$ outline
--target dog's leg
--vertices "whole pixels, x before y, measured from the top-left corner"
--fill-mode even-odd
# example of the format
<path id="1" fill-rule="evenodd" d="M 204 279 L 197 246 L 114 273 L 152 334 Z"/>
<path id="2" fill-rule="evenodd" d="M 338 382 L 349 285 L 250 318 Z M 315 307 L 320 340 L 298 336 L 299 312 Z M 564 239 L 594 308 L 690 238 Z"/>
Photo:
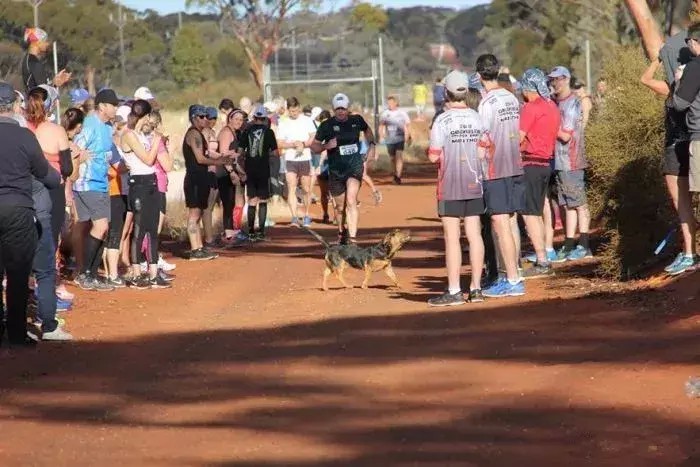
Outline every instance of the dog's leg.
<path id="1" fill-rule="evenodd" d="M 401 287 L 399 283 L 399 281 L 390 263 L 384 270 L 387 275 L 393 282 L 395 287 L 399 288 L 400 289 Z"/>
<path id="2" fill-rule="evenodd" d="M 345 280 L 343 275 L 345 270 L 347 266 L 346 263 L 342 263 L 338 269 L 337 274 L 339 280 L 344 287 L 349 289 L 353 287 L 352 286 L 348 284 Z"/>
<path id="3" fill-rule="evenodd" d="M 368 283 L 370 279 L 372 271 L 372 269 L 369 264 L 367 264 L 364 269 L 365 274 L 364 279 L 362 283 L 362 289 L 367 289 L 368 287 Z"/>
<path id="4" fill-rule="evenodd" d="M 322 287 L 324 291 L 328 291 L 328 286 L 327 284 L 328 278 L 332 273 L 331 269 L 327 266 L 326 266 L 324 270 L 323 277 Z"/>

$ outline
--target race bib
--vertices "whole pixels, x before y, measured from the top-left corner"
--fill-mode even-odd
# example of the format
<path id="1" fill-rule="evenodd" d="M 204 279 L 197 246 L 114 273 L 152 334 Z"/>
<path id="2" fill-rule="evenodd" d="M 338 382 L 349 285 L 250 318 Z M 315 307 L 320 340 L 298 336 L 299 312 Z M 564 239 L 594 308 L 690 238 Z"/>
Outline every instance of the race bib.
<path id="1" fill-rule="evenodd" d="M 340 155 L 345 156 L 357 154 L 359 153 L 359 149 L 357 144 L 352 144 L 348 145 L 345 145 L 338 147 Z"/>
<path id="2" fill-rule="evenodd" d="M 393 135 L 397 134 L 398 130 L 398 127 L 395 125 L 388 125 L 387 128 L 388 133 L 392 134 Z"/>

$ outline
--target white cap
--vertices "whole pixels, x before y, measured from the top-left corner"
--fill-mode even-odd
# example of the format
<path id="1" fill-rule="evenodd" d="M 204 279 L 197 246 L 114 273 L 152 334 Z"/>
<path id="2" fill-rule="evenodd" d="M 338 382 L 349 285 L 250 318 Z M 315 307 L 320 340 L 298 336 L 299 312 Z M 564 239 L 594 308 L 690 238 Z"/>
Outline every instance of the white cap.
<path id="1" fill-rule="evenodd" d="M 345 94 L 339 93 L 334 96 L 332 100 L 332 106 L 333 110 L 340 108 L 348 109 L 350 103 L 349 99 Z"/>
<path id="2" fill-rule="evenodd" d="M 447 90 L 451 93 L 456 94 L 462 93 L 467 91 L 469 86 L 469 82 L 468 78 L 466 74 L 462 72 L 457 70 L 453 70 L 445 76 L 444 81 L 444 85 Z"/>
<path id="3" fill-rule="evenodd" d="M 313 107 L 311 111 L 310 117 L 315 120 L 320 114 L 322 112 L 322 108 L 317 106 L 315 107 Z"/>
<path id="4" fill-rule="evenodd" d="M 131 107 L 130 107 L 126 105 L 123 105 L 118 107 L 116 111 L 117 121 L 121 121 L 126 122 L 128 119 L 128 117 L 131 112 Z"/>
<path id="5" fill-rule="evenodd" d="M 148 100 L 146 101 L 155 99 L 155 97 L 148 87 L 139 87 L 134 93 L 134 99 Z"/>
<path id="6" fill-rule="evenodd" d="M 263 103 L 264 108 L 270 113 L 274 113 L 277 111 L 278 107 L 278 106 L 275 102 L 271 101 L 270 101 Z"/>
<path id="7" fill-rule="evenodd" d="M 59 100 L 60 96 L 58 89 L 52 86 L 50 86 L 46 84 L 42 84 L 37 87 L 44 89 L 47 93 L 48 99 L 52 105 L 54 101 Z"/>

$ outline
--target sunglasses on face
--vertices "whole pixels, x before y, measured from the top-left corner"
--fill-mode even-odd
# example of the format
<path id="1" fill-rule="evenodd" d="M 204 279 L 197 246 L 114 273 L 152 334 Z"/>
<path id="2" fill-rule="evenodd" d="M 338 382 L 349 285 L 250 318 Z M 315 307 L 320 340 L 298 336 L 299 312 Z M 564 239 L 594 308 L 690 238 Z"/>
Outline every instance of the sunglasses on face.
<path id="1" fill-rule="evenodd" d="M 200 119 L 204 119 L 207 118 L 206 115 L 197 115 L 196 117 Z"/>

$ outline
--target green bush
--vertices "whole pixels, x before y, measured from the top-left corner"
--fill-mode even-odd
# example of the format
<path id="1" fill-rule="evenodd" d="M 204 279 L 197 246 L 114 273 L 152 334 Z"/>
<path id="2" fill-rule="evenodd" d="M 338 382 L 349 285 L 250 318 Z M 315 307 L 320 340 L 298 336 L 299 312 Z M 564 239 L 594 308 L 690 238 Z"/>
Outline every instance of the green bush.
<path id="1" fill-rule="evenodd" d="M 603 72 L 609 90 L 603 106 L 597 110 L 587 130 L 586 145 L 590 163 L 589 178 L 589 196 L 592 213 L 602 227 L 607 240 L 600 255 L 599 272 L 608 277 L 619 279 L 628 279 L 636 276 L 640 269 L 651 256 L 655 246 L 666 234 L 674 221 L 675 215 L 665 188 L 662 171 L 664 126 L 663 121 L 663 100 L 638 81 L 648 63 L 638 48 L 621 47 L 612 51 Z"/>

